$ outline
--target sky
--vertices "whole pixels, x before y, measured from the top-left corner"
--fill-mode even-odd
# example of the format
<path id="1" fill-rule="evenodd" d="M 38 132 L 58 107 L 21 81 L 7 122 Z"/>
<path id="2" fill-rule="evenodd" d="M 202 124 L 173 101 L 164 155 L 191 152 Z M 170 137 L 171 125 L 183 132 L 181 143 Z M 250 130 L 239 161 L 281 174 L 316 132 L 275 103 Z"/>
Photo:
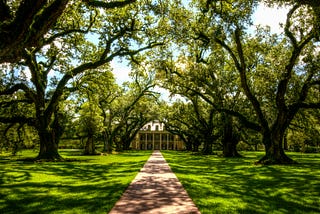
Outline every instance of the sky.
<path id="1" fill-rule="evenodd" d="M 129 66 L 128 65 L 128 61 L 123 59 L 123 60 L 120 61 L 119 58 L 116 58 L 112 60 L 110 64 L 113 70 L 112 72 L 114 75 L 116 79 L 117 83 L 121 85 L 123 82 L 128 81 L 130 80 L 129 75 L 129 74 L 131 70 Z"/>
<path id="2" fill-rule="evenodd" d="M 287 8 L 278 8 L 280 9 L 274 8 L 270 8 L 264 5 L 260 5 L 257 9 L 253 16 L 254 24 L 257 25 L 270 26 L 272 34 L 273 33 L 280 33 L 284 31 L 281 29 L 279 24 L 281 23 L 285 23 L 286 17 L 288 10 Z"/>
<path id="3" fill-rule="evenodd" d="M 273 33 L 280 33 L 283 31 L 280 27 L 280 23 L 285 23 L 286 16 L 288 9 L 284 8 L 270 8 L 264 5 L 259 5 L 256 11 L 253 16 L 254 24 L 257 25 L 270 26 L 272 34 Z M 121 84 L 126 81 L 130 81 L 129 74 L 131 70 L 129 66 L 128 67 L 128 62 L 125 60 L 120 61 L 119 59 L 115 59 L 111 62 L 111 66 L 113 69 L 113 73 L 115 77 L 118 84 Z"/>

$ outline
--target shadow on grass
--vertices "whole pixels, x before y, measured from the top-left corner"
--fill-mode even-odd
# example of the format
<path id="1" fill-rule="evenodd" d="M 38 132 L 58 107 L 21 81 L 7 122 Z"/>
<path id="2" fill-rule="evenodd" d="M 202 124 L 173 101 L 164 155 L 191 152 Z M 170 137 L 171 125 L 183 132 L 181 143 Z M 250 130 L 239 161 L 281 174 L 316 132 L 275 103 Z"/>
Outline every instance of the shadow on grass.
<path id="1" fill-rule="evenodd" d="M 119 154 L 120 160 L 116 158 L 111 162 L 104 161 L 110 157 L 99 157 L 95 160 L 90 157 L 79 157 L 82 162 L 61 162 L 39 163 L 27 163 L 19 161 L 13 161 L 1 160 L 0 173 L 1 178 L 0 183 L 0 213 L 12 214 L 21 213 L 105 213 L 109 211 L 120 197 L 131 181 L 146 161 L 148 154 L 142 156 L 139 154 L 131 154 L 132 159 Z"/>
<path id="2" fill-rule="evenodd" d="M 116 154 L 125 157 L 129 156 L 132 157 L 136 157 L 148 155 L 151 155 L 151 150 L 125 150 L 121 152 L 116 152 Z M 64 156 L 87 156 L 83 154 L 84 150 L 82 149 L 62 149 L 64 150 L 60 150 L 59 153 Z M 95 155 L 91 155 L 93 156 L 97 155 L 97 156 L 101 155 L 103 156 L 107 156 L 114 155 L 109 153 L 97 150 Z"/>
<path id="3" fill-rule="evenodd" d="M 191 155 L 187 153 L 163 152 L 164 156 L 172 168 L 191 197 L 195 202 L 202 213 L 289 213 L 320 213 L 320 155 L 311 155 L 291 154 L 290 156 L 301 163 L 300 164 L 287 166 L 257 166 L 253 164 L 263 153 L 247 153 L 245 158 L 219 158 L 212 156 L 205 156 Z"/>

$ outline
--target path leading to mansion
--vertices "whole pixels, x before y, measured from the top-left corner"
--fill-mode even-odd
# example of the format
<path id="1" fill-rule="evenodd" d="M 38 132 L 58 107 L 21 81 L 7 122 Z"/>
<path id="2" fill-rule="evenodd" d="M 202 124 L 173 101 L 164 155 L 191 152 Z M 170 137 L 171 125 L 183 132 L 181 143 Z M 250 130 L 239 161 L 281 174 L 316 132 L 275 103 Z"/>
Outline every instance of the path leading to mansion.
<path id="1" fill-rule="evenodd" d="M 109 214 L 171 214 L 200 214 L 197 208 L 184 189 L 178 179 L 172 171 L 162 155 L 160 151 L 154 151 L 144 166 L 132 182 L 119 201 L 115 205 Z"/>

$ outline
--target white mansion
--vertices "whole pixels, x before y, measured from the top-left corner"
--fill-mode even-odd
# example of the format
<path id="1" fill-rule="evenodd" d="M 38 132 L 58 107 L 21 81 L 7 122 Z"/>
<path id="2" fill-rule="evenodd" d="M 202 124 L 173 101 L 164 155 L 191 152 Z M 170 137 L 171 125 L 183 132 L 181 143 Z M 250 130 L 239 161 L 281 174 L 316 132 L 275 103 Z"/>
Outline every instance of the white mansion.
<path id="1" fill-rule="evenodd" d="M 165 130 L 165 128 L 164 124 L 159 122 L 160 121 L 153 121 L 148 123 L 147 123 L 137 134 L 134 141 L 131 144 L 131 148 L 135 150 L 183 150 L 184 148 L 184 144 L 177 135 L 174 135 Z"/>

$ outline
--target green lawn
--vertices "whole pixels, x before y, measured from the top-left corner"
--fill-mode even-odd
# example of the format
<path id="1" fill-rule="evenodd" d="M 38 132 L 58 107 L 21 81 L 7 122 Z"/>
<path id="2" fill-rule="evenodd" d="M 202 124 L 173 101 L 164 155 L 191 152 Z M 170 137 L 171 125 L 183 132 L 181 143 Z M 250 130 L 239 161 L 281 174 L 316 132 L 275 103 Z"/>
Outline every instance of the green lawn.
<path id="1" fill-rule="evenodd" d="M 69 151 L 61 151 L 62 157 L 77 159 L 77 161 L 69 162 L 47 162 L 35 163 L 19 161 L 20 158 L 33 157 L 37 155 L 33 152 L 27 151 L 14 158 L 0 155 L 0 213 L 8 214 L 25 213 L 61 213 L 65 214 L 72 213 L 106 213 L 110 210 L 126 188 L 130 183 L 151 154 L 151 151 L 141 152 L 129 152 L 115 155 L 101 156 L 78 156 L 79 152 Z"/>
<path id="2" fill-rule="evenodd" d="M 295 213 L 320 213 L 320 154 L 311 154 L 287 153 L 296 160 L 301 164 L 286 166 L 268 166 L 254 165 L 255 160 L 256 162 L 264 153 L 243 153 L 245 158 L 226 159 L 215 156 L 202 156 L 179 152 L 167 151 L 161 152 L 185 188 L 200 210 L 201 214 L 226 213 L 284 213 L 288 214 Z"/>

